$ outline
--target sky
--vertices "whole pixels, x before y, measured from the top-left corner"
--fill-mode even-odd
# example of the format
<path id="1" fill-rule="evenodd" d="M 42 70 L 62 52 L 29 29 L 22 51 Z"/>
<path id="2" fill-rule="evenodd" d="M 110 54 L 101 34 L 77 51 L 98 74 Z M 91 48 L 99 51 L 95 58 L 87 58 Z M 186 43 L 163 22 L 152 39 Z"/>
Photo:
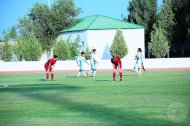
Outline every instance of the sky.
<path id="1" fill-rule="evenodd" d="M 74 2 L 76 6 L 81 8 L 83 10 L 82 11 L 78 16 L 78 18 L 80 18 L 88 16 L 100 14 L 106 16 L 113 17 L 111 18 L 121 19 L 121 15 L 127 16 L 128 14 L 127 8 L 130 0 L 74 0 Z M 0 0 L 0 39 L 2 39 L 3 38 L 2 33 L 5 29 L 6 30 L 14 25 L 17 25 L 18 23 L 18 19 L 24 17 L 29 12 L 32 7 L 36 2 L 41 3 L 47 3 L 48 5 L 48 0 Z M 160 5 L 162 1 L 163 0 L 158 0 L 158 5 Z M 54 0 L 49 0 L 51 5 L 52 2 L 53 3 Z"/>

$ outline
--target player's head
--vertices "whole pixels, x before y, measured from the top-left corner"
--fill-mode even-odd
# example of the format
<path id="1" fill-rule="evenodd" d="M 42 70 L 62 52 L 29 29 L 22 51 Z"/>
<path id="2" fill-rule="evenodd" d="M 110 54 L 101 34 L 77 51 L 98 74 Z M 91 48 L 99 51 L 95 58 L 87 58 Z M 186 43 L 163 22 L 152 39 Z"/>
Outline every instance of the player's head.
<path id="1" fill-rule="evenodd" d="M 96 49 L 94 49 L 91 51 L 95 54 L 96 53 Z"/>
<path id="2" fill-rule="evenodd" d="M 141 48 L 139 48 L 138 47 L 137 52 L 142 52 Z"/>
<path id="3" fill-rule="evenodd" d="M 85 57 L 85 52 L 81 52 L 81 56 L 84 57 Z"/>
<path id="4" fill-rule="evenodd" d="M 58 58 L 58 57 L 59 56 L 55 55 L 53 56 L 56 61 Z"/>

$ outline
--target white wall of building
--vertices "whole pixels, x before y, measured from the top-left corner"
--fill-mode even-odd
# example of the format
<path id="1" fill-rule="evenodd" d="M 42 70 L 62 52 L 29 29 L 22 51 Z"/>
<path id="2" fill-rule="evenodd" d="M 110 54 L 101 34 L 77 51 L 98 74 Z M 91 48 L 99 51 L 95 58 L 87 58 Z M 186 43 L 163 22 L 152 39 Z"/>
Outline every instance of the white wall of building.
<path id="1" fill-rule="evenodd" d="M 190 68 L 190 58 L 164 58 L 162 59 L 144 59 L 143 61 L 146 69 L 150 68 Z M 11 71 L 44 71 L 44 66 L 45 62 L 43 61 L 34 61 L 10 62 L 6 62 L 0 61 L 0 72 Z M 56 65 L 54 70 L 78 70 L 78 68 L 76 62 L 77 61 L 71 60 L 67 61 L 57 61 Z M 100 64 L 96 67 L 99 69 L 112 69 L 112 65 L 110 61 L 111 60 L 100 60 L 99 62 Z M 133 67 L 135 62 L 134 60 L 130 60 L 122 59 L 123 69 L 133 69 Z M 87 69 L 90 69 L 90 66 L 85 65 L 86 70 Z"/>
<path id="2" fill-rule="evenodd" d="M 116 33 L 116 29 L 112 30 L 93 30 L 81 31 L 62 33 L 64 34 L 60 35 L 59 39 L 61 38 L 66 39 L 71 35 L 72 40 L 74 41 L 77 37 L 79 35 L 81 39 L 81 41 L 85 42 L 85 49 L 87 45 L 91 50 L 92 47 L 97 49 L 97 58 L 103 60 L 110 59 L 110 54 L 109 50 L 113 41 L 114 37 Z M 142 48 L 144 55 L 144 29 L 125 29 L 121 30 L 123 31 L 124 38 L 126 42 L 128 49 L 128 54 L 125 58 L 129 60 L 133 59 L 136 52 L 137 48 Z"/>

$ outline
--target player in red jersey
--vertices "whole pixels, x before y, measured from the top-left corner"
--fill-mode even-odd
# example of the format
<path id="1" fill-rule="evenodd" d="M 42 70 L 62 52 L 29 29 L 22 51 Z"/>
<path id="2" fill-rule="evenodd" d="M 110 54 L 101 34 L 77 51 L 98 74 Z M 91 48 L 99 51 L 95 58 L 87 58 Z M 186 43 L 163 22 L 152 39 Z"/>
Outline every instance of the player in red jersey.
<path id="1" fill-rule="evenodd" d="M 116 74 L 117 68 L 120 74 L 120 81 L 122 81 L 122 63 L 119 57 L 116 57 L 112 55 L 111 62 L 113 66 L 113 82 L 115 82 Z"/>
<path id="2" fill-rule="evenodd" d="M 54 74 L 53 69 L 55 66 L 56 62 L 58 58 L 58 56 L 56 55 L 54 55 L 53 58 L 49 59 L 45 64 L 44 66 L 46 71 L 46 77 L 47 81 L 49 78 L 49 74 L 51 74 L 51 78 L 53 81 L 54 77 Z"/>

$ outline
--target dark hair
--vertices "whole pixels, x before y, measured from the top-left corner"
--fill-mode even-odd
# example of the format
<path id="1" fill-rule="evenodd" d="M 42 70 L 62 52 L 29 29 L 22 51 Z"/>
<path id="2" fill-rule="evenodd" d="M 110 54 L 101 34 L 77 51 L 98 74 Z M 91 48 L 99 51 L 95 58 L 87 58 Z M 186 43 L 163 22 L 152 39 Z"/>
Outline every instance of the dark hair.
<path id="1" fill-rule="evenodd" d="M 58 56 L 56 55 L 52 56 L 55 58 L 58 58 Z"/>
<path id="2" fill-rule="evenodd" d="M 81 52 L 81 55 L 85 54 L 85 52 Z"/>
<path id="3" fill-rule="evenodd" d="M 97 50 L 95 49 L 91 50 L 94 52 Z"/>
<path id="4" fill-rule="evenodd" d="M 139 51 L 142 52 L 141 48 L 138 48 Z"/>

